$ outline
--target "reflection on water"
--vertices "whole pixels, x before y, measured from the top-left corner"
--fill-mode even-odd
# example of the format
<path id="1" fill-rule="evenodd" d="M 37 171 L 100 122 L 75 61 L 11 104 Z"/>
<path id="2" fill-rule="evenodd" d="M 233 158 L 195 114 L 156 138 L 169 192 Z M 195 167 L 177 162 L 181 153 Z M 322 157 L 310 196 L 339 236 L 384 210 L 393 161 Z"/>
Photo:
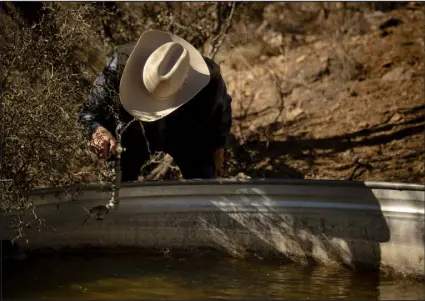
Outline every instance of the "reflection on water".
<path id="1" fill-rule="evenodd" d="M 164 300 L 215 299 L 354 299 L 360 300 L 373 299 L 414 299 L 425 300 L 425 283 L 399 282 L 384 277 L 376 273 L 357 274 L 344 270 L 319 267 L 310 267 L 273 261 L 251 260 L 247 261 L 215 256 L 167 257 L 140 255 L 80 255 L 74 254 L 37 257 L 3 271 L 3 298 L 13 299 L 62 300 L 138 300 L 147 299 Z"/>

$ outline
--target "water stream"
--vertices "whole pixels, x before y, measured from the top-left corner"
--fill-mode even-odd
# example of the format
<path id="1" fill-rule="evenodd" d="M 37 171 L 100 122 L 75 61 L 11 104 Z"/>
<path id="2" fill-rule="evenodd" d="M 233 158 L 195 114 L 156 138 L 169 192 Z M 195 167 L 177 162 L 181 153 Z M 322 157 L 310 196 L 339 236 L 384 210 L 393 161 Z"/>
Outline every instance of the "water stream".
<path id="1" fill-rule="evenodd" d="M 316 266 L 303 266 L 285 262 L 258 260 L 243 260 L 219 256 L 171 256 L 167 254 L 161 256 L 134 254 L 111 255 L 95 253 L 91 254 L 53 254 L 33 257 L 18 264 L 10 265 L 3 272 L 3 298 L 9 299 L 54 300 L 149 300 L 256 299 L 323 299 L 350 299 L 365 300 L 390 299 L 394 300 L 407 299 L 425 300 L 425 284 L 411 281 L 392 279 L 378 272 L 356 273 L 348 270 Z"/>

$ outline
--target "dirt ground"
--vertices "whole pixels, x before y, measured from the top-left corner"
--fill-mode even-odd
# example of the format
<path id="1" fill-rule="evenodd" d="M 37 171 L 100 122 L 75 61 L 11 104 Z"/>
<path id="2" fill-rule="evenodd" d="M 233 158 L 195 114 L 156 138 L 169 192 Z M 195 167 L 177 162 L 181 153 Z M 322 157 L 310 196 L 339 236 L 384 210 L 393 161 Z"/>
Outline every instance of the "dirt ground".
<path id="1" fill-rule="evenodd" d="M 234 116 L 232 149 L 229 155 L 229 177 L 331 179 L 340 179 L 420 183 L 425 184 L 424 167 L 425 152 L 424 145 L 425 106 L 424 101 L 424 10 L 406 7 L 397 10 L 386 12 L 375 11 L 364 15 L 351 32 L 346 32 L 340 40 L 327 38 L 319 35 L 304 35 L 303 40 L 288 49 L 265 55 L 259 46 L 233 48 L 232 52 L 223 50 L 216 58 L 224 60 L 221 65 L 229 92 L 233 98 L 233 108 Z M 267 41 L 277 40 L 276 49 L 282 49 L 285 41 L 276 36 Z"/>

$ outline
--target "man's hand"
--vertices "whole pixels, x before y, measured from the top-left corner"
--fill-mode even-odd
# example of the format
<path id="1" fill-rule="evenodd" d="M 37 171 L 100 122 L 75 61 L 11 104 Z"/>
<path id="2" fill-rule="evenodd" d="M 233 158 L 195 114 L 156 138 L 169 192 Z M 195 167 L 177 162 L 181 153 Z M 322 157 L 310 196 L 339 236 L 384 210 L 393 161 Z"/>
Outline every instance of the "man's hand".
<path id="1" fill-rule="evenodd" d="M 221 177 L 223 176 L 224 158 L 224 149 L 222 148 L 215 150 L 214 163 L 215 161 L 215 171 L 216 177 Z"/>
<path id="2" fill-rule="evenodd" d="M 109 152 L 114 153 L 116 148 L 116 141 L 111 133 L 105 128 L 101 126 L 98 126 L 94 131 L 92 134 L 91 140 L 89 144 L 90 149 L 96 154 L 99 159 L 107 159 L 108 153 Z"/>

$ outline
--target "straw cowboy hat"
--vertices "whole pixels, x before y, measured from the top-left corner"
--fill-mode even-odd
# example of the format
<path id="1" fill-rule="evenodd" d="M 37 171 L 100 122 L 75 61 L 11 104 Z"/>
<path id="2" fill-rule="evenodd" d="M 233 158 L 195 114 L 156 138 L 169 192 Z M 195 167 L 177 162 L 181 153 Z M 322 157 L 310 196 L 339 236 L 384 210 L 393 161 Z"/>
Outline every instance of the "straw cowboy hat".
<path id="1" fill-rule="evenodd" d="M 151 30 L 142 34 L 129 56 L 124 68 L 120 83 L 120 101 L 124 108 L 133 116 L 142 121 L 151 122 L 162 118 L 171 113 L 190 100 L 208 84 L 210 79 L 209 69 L 201 54 L 190 43 L 175 35 L 161 31 Z"/>

